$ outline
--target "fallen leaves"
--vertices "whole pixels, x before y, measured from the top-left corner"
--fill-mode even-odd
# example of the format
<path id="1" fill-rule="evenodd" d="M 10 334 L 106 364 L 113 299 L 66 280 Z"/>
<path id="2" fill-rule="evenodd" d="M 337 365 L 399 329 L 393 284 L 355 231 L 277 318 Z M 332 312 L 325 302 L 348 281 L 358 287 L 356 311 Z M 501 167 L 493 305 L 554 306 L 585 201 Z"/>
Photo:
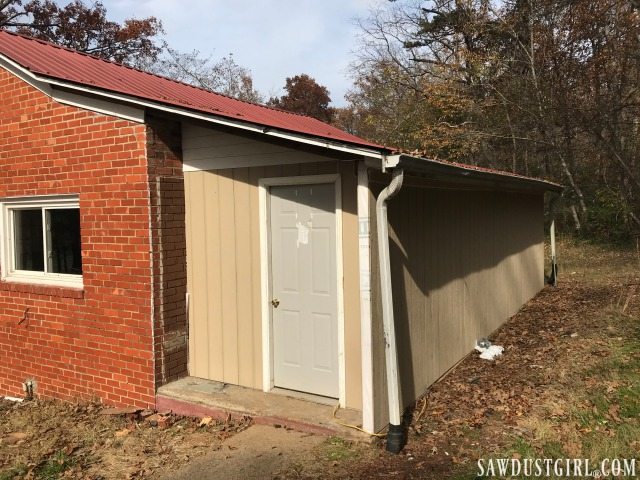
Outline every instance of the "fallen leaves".
<path id="1" fill-rule="evenodd" d="M 115 432 L 114 435 L 117 438 L 121 438 L 130 434 L 131 432 L 131 430 L 127 428 L 125 428 Z"/>
<path id="2" fill-rule="evenodd" d="M 199 424 L 200 427 L 206 426 L 210 424 L 213 420 L 213 418 L 208 416 L 203 418 L 202 419 Z"/>
<path id="3" fill-rule="evenodd" d="M 56 478 L 72 478 L 82 480 L 107 480 L 113 478 L 156 478 L 179 467 L 194 457 L 205 454 L 220 447 L 223 441 L 251 425 L 251 417 L 231 418 L 221 421 L 207 417 L 202 420 L 177 416 L 166 412 L 156 412 L 134 408 L 105 408 L 97 403 L 75 404 L 53 401 L 36 401 L 17 404 L 0 399 L 0 471 L 23 471 L 17 478 L 37 478 L 41 470 L 54 467 L 61 472 Z"/>
<path id="4" fill-rule="evenodd" d="M 106 408 L 100 411 L 100 415 L 128 415 L 126 414 L 132 415 L 136 414 L 142 411 L 142 409 L 136 408 Z"/>
<path id="5" fill-rule="evenodd" d="M 518 438 L 543 455 L 545 442 L 558 439 L 565 454 L 578 458 L 585 454 L 580 439 L 582 435 L 614 436 L 616 425 L 628 419 L 614 399 L 627 385 L 603 372 L 588 370 L 608 360 L 613 354 L 612 343 L 626 340 L 621 336 L 629 327 L 618 322 L 609 330 L 605 313 L 617 291 L 616 285 L 594 285 L 574 281 L 561 283 L 558 288 L 546 288 L 492 336 L 491 342 L 505 346 L 505 354 L 492 364 L 480 361 L 475 354 L 470 355 L 445 377 L 432 386 L 416 404 L 409 443 L 417 462 L 410 463 L 401 458 L 385 456 L 363 468 L 356 478 L 381 477 L 401 471 L 405 478 L 447 478 L 452 474 L 451 465 L 471 465 L 482 456 L 504 454 Z M 604 420 L 599 424 L 581 425 L 575 415 L 576 410 L 589 411 L 593 408 L 593 416 Z M 583 398 L 584 391 L 599 392 L 606 397 L 605 407 L 597 407 Z M 625 314 L 638 316 L 640 308 L 638 298 L 634 297 L 627 306 Z M 516 452 L 512 458 L 519 458 L 525 454 Z"/>
<path id="6" fill-rule="evenodd" d="M 21 432 L 11 432 L 4 437 L 0 439 L 0 444 L 11 445 L 18 445 L 24 442 L 28 438 L 28 434 Z"/>
<path id="7" fill-rule="evenodd" d="M 608 413 L 607 418 L 614 421 L 619 423 L 623 421 L 622 420 L 619 415 L 620 411 L 620 406 L 616 404 L 613 404 L 609 406 L 607 413 Z"/>

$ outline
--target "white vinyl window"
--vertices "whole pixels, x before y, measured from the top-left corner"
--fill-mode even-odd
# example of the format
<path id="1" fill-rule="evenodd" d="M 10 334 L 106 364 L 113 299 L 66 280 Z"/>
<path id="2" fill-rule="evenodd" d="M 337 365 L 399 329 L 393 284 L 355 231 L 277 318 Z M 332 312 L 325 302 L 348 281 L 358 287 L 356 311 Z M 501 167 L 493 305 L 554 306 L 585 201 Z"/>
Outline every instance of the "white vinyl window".
<path id="1" fill-rule="evenodd" d="M 80 225 L 80 215 L 78 197 L 63 197 L 38 197 L 0 200 L 1 248 L 2 280 L 62 286 L 82 287 L 82 267 Z"/>

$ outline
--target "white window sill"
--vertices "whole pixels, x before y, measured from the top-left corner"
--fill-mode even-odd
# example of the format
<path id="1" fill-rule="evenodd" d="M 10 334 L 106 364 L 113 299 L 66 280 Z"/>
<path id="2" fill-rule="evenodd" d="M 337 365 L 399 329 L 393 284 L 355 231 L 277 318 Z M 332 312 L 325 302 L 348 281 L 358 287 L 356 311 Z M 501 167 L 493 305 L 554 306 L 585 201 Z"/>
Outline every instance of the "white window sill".
<path id="1" fill-rule="evenodd" d="M 83 289 L 83 285 L 82 276 L 68 275 L 60 275 L 58 276 L 49 274 L 45 275 L 19 274 L 13 273 L 2 277 L 2 281 L 8 283 L 15 283 L 22 284 L 43 286 L 64 288 Z"/>

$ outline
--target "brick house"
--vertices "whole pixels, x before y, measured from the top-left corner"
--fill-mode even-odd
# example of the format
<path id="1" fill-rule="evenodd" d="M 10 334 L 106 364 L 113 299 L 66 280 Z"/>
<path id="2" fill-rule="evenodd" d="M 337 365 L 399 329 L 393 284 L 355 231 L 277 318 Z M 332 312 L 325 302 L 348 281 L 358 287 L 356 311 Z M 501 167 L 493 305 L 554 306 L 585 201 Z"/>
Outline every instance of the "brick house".
<path id="1" fill-rule="evenodd" d="M 379 275 L 376 247 L 375 197 L 389 180 L 387 169 L 412 173 L 390 216 L 395 315 L 406 317 L 399 334 L 403 403 L 407 404 L 473 347 L 474 340 L 493 331 L 543 286 L 543 193 L 559 187 L 549 182 L 466 166 L 407 157 L 310 118 L 243 102 L 32 39 L 0 30 L 0 395 L 23 396 L 23 383 L 34 379 L 38 396 L 64 398 L 98 398 L 108 404 L 154 407 L 159 386 L 188 375 L 264 390 L 283 388 L 333 398 L 343 406 L 361 410 L 365 429 L 378 428 L 388 422 Z M 422 245 L 440 244 L 444 259 L 450 239 L 428 237 L 432 230 L 457 237 L 451 248 L 467 249 L 461 237 L 474 240 L 463 266 L 458 252 L 451 252 L 451 264 L 425 254 L 411 239 L 422 238 Z M 438 302 L 440 329 L 429 334 L 447 349 L 424 356 L 435 347 L 414 343 L 424 335 L 428 301 Z M 405 209 L 414 206 L 439 225 L 429 229 L 424 221 L 407 223 Z M 433 282 L 423 286 L 424 274 L 414 277 L 413 258 L 433 273 Z M 451 210 L 437 218 L 426 213 L 434 202 Z M 471 295 L 462 311 L 445 299 Z M 488 284 L 505 293 L 504 298 L 488 294 Z M 311 329 L 298 322 L 302 317 L 313 319 Z M 449 328 L 452 318 L 462 318 L 459 328 Z M 408 246 L 416 252 L 404 259 Z"/>

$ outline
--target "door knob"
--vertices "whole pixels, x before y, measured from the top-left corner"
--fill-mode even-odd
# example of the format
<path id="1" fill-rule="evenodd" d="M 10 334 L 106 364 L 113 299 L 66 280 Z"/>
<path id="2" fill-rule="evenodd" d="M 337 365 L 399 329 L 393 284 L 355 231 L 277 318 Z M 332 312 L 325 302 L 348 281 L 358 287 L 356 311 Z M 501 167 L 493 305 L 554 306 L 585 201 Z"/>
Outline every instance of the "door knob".
<path id="1" fill-rule="evenodd" d="M 280 302 L 279 301 L 277 298 L 274 298 L 271 302 L 272 306 L 275 308 L 277 308 L 278 307 Z"/>

